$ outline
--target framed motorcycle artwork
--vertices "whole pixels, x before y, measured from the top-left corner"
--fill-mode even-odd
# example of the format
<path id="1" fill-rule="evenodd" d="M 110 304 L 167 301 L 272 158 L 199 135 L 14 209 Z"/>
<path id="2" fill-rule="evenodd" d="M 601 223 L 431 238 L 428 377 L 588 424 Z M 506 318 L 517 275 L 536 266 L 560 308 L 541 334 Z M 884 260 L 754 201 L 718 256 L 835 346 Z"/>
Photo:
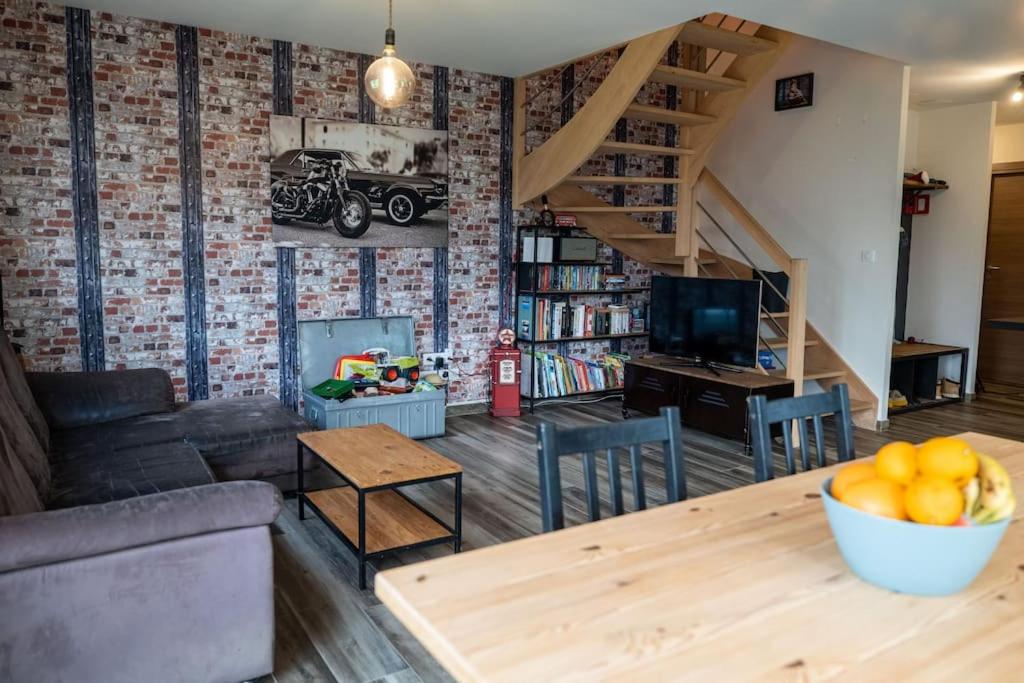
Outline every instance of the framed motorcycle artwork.
<path id="1" fill-rule="evenodd" d="M 448 135 L 446 131 L 273 115 L 271 119 L 270 190 L 274 241 L 282 245 L 316 247 L 446 247 L 448 238 Z"/>

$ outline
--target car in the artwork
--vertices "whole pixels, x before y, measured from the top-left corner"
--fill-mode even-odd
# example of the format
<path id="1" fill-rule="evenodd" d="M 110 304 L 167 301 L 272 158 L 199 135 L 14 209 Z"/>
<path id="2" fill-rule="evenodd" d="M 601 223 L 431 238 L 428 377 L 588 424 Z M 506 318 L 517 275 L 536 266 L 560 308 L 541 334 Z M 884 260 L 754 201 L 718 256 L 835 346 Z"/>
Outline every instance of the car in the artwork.
<path id="1" fill-rule="evenodd" d="M 448 201 L 447 182 L 423 176 L 382 173 L 371 170 L 358 153 L 335 149 L 302 148 L 289 150 L 281 154 L 271 162 L 271 182 L 290 177 L 302 177 L 311 163 L 320 160 L 340 160 L 346 163 L 348 184 L 351 189 L 364 194 L 374 208 L 383 210 L 390 222 L 400 226 L 410 225 L 428 211 L 443 207 Z"/>

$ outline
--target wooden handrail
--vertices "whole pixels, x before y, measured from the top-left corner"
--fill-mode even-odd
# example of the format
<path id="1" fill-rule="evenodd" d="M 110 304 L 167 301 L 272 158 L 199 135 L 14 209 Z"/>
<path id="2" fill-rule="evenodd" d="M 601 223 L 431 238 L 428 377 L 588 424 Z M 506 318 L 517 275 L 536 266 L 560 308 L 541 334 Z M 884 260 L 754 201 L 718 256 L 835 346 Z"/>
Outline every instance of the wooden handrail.
<path id="1" fill-rule="evenodd" d="M 711 171 L 706 168 L 700 174 L 699 182 L 714 195 L 717 201 L 728 211 L 744 230 L 772 260 L 778 267 L 792 277 L 790 270 L 793 259 L 771 235 L 729 191 Z"/>
<path id="2" fill-rule="evenodd" d="M 570 121 L 553 135 L 545 143 L 522 159 L 519 165 L 513 200 L 515 206 L 520 206 L 558 185 L 596 151 L 616 122 L 620 119 L 680 31 L 680 24 L 636 39 L 630 42 L 604 81 Z M 527 112 L 514 107 L 514 116 L 525 116 Z"/>

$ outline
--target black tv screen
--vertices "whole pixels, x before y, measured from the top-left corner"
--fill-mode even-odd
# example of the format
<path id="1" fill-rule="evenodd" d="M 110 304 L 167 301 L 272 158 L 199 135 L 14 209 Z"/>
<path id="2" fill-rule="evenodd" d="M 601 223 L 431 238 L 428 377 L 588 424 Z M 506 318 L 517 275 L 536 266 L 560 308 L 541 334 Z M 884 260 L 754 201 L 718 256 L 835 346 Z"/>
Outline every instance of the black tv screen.
<path id="1" fill-rule="evenodd" d="M 756 367 L 760 317 L 761 281 L 749 280 L 655 276 L 652 280 L 652 289 L 650 309 L 650 350 L 656 353 L 747 367 Z"/>

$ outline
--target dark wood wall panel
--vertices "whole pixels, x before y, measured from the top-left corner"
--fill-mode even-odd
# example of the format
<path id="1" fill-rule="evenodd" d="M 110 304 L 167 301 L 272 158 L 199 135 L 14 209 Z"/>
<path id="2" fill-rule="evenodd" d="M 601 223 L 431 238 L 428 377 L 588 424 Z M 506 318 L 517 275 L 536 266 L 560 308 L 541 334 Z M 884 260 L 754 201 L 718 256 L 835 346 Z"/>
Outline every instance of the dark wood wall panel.
<path id="1" fill-rule="evenodd" d="M 67 44 L 67 81 L 72 172 L 71 179 L 75 231 L 77 274 L 78 321 L 83 371 L 96 371 L 105 369 L 105 361 L 100 251 L 93 95 L 92 45 L 91 40 L 90 15 L 88 10 L 66 7 L 65 20 Z"/>
<path id="2" fill-rule="evenodd" d="M 284 406 L 297 410 L 299 405 L 297 315 L 296 255 L 294 247 L 277 247 L 277 301 L 279 356 L 279 399 Z M 293 115 L 292 46 L 290 42 L 275 40 L 273 44 L 273 113 L 279 115 Z"/>
<path id="3" fill-rule="evenodd" d="M 434 247 L 433 258 L 433 322 L 434 350 L 437 352 L 445 350 L 448 346 L 449 336 L 449 292 L 448 269 L 448 247 Z M 433 107 L 433 127 L 437 130 L 449 130 L 448 67 L 434 66 Z"/>
<path id="4" fill-rule="evenodd" d="M 500 87 L 500 158 L 499 181 L 499 281 L 501 286 L 499 300 L 499 327 L 514 328 L 514 264 L 513 266 L 515 230 L 513 222 L 512 189 L 513 112 L 514 106 L 514 78 L 502 77 Z"/>
<path id="5" fill-rule="evenodd" d="M 200 125 L 198 35 L 196 27 L 176 26 L 176 42 L 179 120 L 179 159 L 181 184 L 182 249 L 184 289 L 185 293 L 186 370 L 188 400 L 201 400 L 209 397 L 204 242 L 202 195 L 201 131 Z"/>
<path id="6" fill-rule="evenodd" d="M 376 317 L 377 279 L 376 273 L 377 259 L 376 249 L 372 247 L 361 247 L 359 251 L 360 309 L 361 317 Z M 366 71 L 374 59 L 371 55 L 359 54 L 357 73 L 359 98 L 358 119 L 361 123 L 375 123 L 375 105 L 366 92 L 364 79 Z"/>

